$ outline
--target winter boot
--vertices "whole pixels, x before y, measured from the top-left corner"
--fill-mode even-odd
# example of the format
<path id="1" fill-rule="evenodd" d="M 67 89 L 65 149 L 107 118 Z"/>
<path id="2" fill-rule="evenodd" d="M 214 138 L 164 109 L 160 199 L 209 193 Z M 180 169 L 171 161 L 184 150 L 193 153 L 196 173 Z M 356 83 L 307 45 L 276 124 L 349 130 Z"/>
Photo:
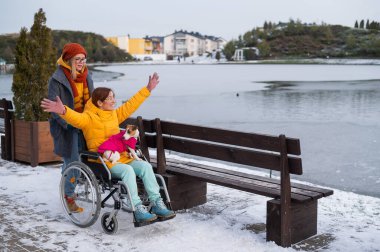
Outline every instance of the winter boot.
<path id="1" fill-rule="evenodd" d="M 162 198 L 158 198 L 157 200 L 153 202 L 152 208 L 151 211 L 152 213 L 156 214 L 160 221 L 171 219 L 175 217 L 176 215 L 174 211 L 168 209 L 164 203 Z"/>
<path id="2" fill-rule="evenodd" d="M 134 213 L 135 218 L 137 223 L 144 222 L 151 222 L 157 219 L 157 216 L 148 212 L 145 206 L 140 203 L 135 206 L 136 209 Z"/>
<path id="3" fill-rule="evenodd" d="M 71 213 L 79 213 L 83 212 L 84 209 L 78 206 L 75 201 L 75 197 L 71 197 L 65 196 L 65 198 L 67 205 L 68 208 Z"/>

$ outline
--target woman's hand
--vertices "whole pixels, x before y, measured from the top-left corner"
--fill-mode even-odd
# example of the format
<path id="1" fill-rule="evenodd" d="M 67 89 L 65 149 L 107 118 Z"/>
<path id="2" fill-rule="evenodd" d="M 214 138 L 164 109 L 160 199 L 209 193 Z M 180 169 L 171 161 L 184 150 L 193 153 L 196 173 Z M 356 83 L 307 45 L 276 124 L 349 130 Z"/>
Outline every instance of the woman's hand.
<path id="1" fill-rule="evenodd" d="M 147 85 L 147 89 L 151 92 L 158 84 L 159 82 L 159 77 L 157 73 L 155 73 L 151 76 L 149 76 L 149 81 Z"/>
<path id="2" fill-rule="evenodd" d="M 62 115 L 66 113 L 66 109 L 62 102 L 58 96 L 56 96 L 56 101 L 48 100 L 50 99 L 44 98 L 41 102 L 41 106 L 45 112 L 53 112 Z"/>

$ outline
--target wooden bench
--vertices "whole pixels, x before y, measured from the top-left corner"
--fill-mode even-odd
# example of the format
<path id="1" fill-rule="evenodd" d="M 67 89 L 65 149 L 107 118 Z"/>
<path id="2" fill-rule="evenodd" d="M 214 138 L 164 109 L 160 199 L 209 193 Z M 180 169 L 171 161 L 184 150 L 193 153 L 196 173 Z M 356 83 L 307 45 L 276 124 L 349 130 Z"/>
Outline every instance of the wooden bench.
<path id="1" fill-rule="evenodd" d="M 13 112 L 14 114 L 12 101 L 2 98 L 0 101 L 0 117 L 2 121 L 0 125 L 1 141 L 1 158 L 5 160 L 11 160 L 13 159 L 12 150 L 12 130 L 11 121 L 13 118 Z"/>
<path id="2" fill-rule="evenodd" d="M 334 194 L 331 190 L 291 182 L 289 174 L 302 175 L 303 170 L 300 156 L 301 152 L 299 139 L 285 137 L 285 135 L 276 136 L 248 133 L 162 121 L 158 119 L 152 120 L 144 120 L 140 116 L 136 119 L 129 119 L 121 125 L 124 126 L 129 123 L 133 123 L 139 126 L 140 134 L 140 148 L 159 174 L 164 176 L 172 202 L 173 210 L 188 208 L 207 202 L 207 182 L 273 198 L 267 202 L 267 218 L 266 222 L 267 240 L 275 242 L 284 247 L 288 247 L 317 233 L 317 199 Z M 173 151 L 178 154 L 184 154 L 189 155 L 196 160 L 200 157 L 229 162 L 231 164 L 239 164 L 234 167 L 250 166 L 279 172 L 280 179 L 257 175 L 210 166 L 194 162 L 188 162 L 166 158 L 165 151 Z M 149 148 L 156 148 L 156 157 L 150 157 Z"/>

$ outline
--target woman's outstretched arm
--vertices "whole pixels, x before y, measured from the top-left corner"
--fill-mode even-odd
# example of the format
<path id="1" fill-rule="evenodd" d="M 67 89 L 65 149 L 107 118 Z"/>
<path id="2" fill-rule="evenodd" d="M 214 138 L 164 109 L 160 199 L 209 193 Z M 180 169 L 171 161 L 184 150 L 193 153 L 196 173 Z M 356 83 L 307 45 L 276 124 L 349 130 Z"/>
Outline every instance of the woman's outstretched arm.
<path id="1" fill-rule="evenodd" d="M 68 123 L 70 124 L 76 128 L 82 129 L 87 126 L 86 125 L 90 123 L 89 116 L 84 113 L 79 113 L 75 111 L 64 105 L 63 104 L 59 97 L 57 96 L 55 101 L 50 100 L 46 98 L 44 98 L 41 102 L 41 106 L 45 112 L 52 112 L 57 114 Z"/>

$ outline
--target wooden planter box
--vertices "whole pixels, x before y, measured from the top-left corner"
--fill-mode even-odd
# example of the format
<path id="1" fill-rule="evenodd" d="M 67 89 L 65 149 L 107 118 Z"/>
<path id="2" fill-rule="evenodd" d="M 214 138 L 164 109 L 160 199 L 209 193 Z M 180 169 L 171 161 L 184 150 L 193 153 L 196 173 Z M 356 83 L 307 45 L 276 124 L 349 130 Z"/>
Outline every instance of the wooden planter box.
<path id="1" fill-rule="evenodd" d="M 53 140 L 50 133 L 49 125 L 49 121 L 37 122 L 30 122 L 19 120 L 13 120 L 13 149 L 14 153 L 13 154 L 14 160 L 29 163 L 34 167 L 41 163 L 53 162 L 60 161 L 62 158 L 53 153 Z"/>

